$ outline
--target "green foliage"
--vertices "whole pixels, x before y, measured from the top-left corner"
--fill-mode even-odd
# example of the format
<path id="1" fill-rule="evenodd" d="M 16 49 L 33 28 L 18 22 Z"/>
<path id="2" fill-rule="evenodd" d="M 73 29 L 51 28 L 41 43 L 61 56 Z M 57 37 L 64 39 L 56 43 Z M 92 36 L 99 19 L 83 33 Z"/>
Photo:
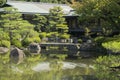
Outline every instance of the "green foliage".
<path id="1" fill-rule="evenodd" d="M 44 38 L 48 35 L 47 34 L 46 32 L 42 32 L 39 34 L 40 38 Z"/>
<path id="2" fill-rule="evenodd" d="M 12 43 L 11 44 L 19 48 L 23 47 L 22 46 L 21 42 L 18 40 L 12 40 Z"/>
<path id="3" fill-rule="evenodd" d="M 35 15 L 34 16 L 33 21 L 35 25 L 35 30 L 39 32 L 44 31 L 45 31 L 45 28 L 47 27 L 45 27 L 47 20 L 45 17 L 40 15 L 41 14 L 37 14 Z"/>
<path id="4" fill-rule="evenodd" d="M 116 52 L 120 52 L 120 42 L 114 41 L 110 41 L 108 42 L 102 43 L 102 46 L 107 49 L 112 51 L 113 52 L 118 53 Z"/>
<path id="5" fill-rule="evenodd" d="M 36 43 L 40 43 L 41 39 L 40 41 L 39 34 L 37 32 L 33 31 L 30 33 L 29 32 L 29 36 L 25 38 L 22 42 L 23 46 L 27 46 L 31 43 L 36 42 Z"/>
<path id="6" fill-rule="evenodd" d="M 26 38 L 26 40 L 25 38 L 23 42 L 22 40 L 22 45 L 26 47 L 32 42 L 32 40 L 28 38 Z"/>
<path id="7" fill-rule="evenodd" d="M 100 37 L 96 37 L 94 40 L 96 44 L 97 42 L 97 45 L 101 46 L 101 44 L 105 41 L 105 37 L 101 36 L 98 36 Z"/>
<path id="8" fill-rule="evenodd" d="M 120 47 L 119 49 L 120 45 L 120 36 L 119 38 L 120 35 L 116 35 L 113 37 L 103 37 L 101 36 L 94 39 L 97 44 L 98 45 L 104 47 L 106 49 L 116 53 L 120 51 Z"/>
<path id="9" fill-rule="evenodd" d="M 90 29 L 87 27 L 85 27 L 85 36 L 88 37 L 89 37 L 90 33 L 89 35 Z"/>
<path id="10" fill-rule="evenodd" d="M 68 32 L 68 28 L 66 24 L 58 24 L 56 25 L 56 29 L 57 29 L 59 33 L 67 33 Z"/>
<path id="11" fill-rule="evenodd" d="M 65 33 L 64 34 L 60 34 L 59 37 L 62 39 L 69 39 L 70 37 L 70 35 Z"/>
<path id="12" fill-rule="evenodd" d="M 64 15 L 61 7 L 56 7 L 58 6 L 55 7 L 51 9 L 50 9 L 49 13 L 50 11 L 49 18 L 49 22 L 48 20 L 49 24 L 48 26 L 49 30 L 48 28 L 49 32 L 56 32 L 56 31 L 60 33 L 64 33 L 68 31 L 68 28 L 65 21 L 65 18 L 63 17 Z"/>
<path id="13" fill-rule="evenodd" d="M 9 40 L 10 39 L 8 33 L 4 32 L 1 28 L 0 30 L 0 41 L 3 40 Z"/>
<path id="14" fill-rule="evenodd" d="M 82 39 L 78 39 L 78 43 L 82 43 Z"/>
<path id="15" fill-rule="evenodd" d="M 1 65 L 5 64 L 8 64 L 10 60 L 9 57 L 9 53 L 4 53 L 6 54 L 0 54 L 0 65 L 3 64 Z M 2 65 L 0 68 L 0 72 L 1 71 L 1 67 L 3 67 Z"/>
<path id="16" fill-rule="evenodd" d="M 119 1 L 117 0 L 82 0 L 81 4 L 79 4 L 76 6 L 75 7 L 76 10 L 79 15 L 79 21 L 81 25 L 86 26 L 90 28 L 94 28 L 103 29 L 101 28 L 105 29 L 104 35 L 106 35 L 110 34 L 113 30 L 117 30 L 120 29 L 119 27 L 120 25 L 120 20 L 119 15 L 120 11 L 119 6 L 120 8 Z"/>
<path id="17" fill-rule="evenodd" d="M 6 40 L 2 40 L 0 46 L 9 48 L 10 46 L 10 42 Z"/>
<path id="18" fill-rule="evenodd" d="M 9 43 L 18 47 L 22 47 L 22 45 L 28 45 L 28 43 L 33 42 L 40 42 L 39 35 L 35 30 L 34 32 L 34 26 L 27 21 L 22 19 L 21 16 L 23 15 L 21 14 L 17 11 L 17 9 L 10 7 L 6 7 L 3 9 L 7 12 L 6 13 L 1 15 L 0 18 L 1 16 L 0 20 L 1 24 L 0 23 L 1 27 L 1 30 L 2 34 L 6 34 L 8 37 L 8 39 L 7 40 L 11 42 Z M 2 32 L 3 29 L 5 33 Z M 0 36 L 1 38 L 5 36 Z M 29 40 L 28 40 L 29 38 L 33 38 Z M 27 41 L 29 42 L 26 42 Z M 21 43 L 22 42 L 24 43 Z"/>
<path id="19" fill-rule="evenodd" d="M 33 40 L 34 38 L 34 42 L 39 43 L 40 43 L 41 39 L 38 37 L 34 37 Z"/>
<path id="20" fill-rule="evenodd" d="M 22 41 L 22 45 L 26 47 L 27 46 L 31 43 L 35 42 L 38 43 L 40 42 L 40 38 L 38 37 L 33 37 L 31 38 L 27 38 Z"/>
<path id="21" fill-rule="evenodd" d="M 54 38 L 59 36 L 59 33 L 57 32 L 49 32 L 49 34 L 48 32 L 46 36 L 50 38 Z"/>
<path id="22" fill-rule="evenodd" d="M 118 74 L 119 75 L 120 74 L 120 70 L 116 68 L 113 67 L 117 67 L 120 66 L 120 57 L 119 59 L 120 56 L 114 56 L 110 55 L 112 56 L 103 56 L 102 58 L 102 56 L 96 59 L 95 64 L 95 69 L 96 73 L 95 71 L 97 78 L 99 78 L 99 80 L 119 80 Z"/>
<path id="23" fill-rule="evenodd" d="M 0 46 L 9 48 L 10 46 L 9 38 L 8 33 L 7 33 L 2 30 L 0 30 Z"/>

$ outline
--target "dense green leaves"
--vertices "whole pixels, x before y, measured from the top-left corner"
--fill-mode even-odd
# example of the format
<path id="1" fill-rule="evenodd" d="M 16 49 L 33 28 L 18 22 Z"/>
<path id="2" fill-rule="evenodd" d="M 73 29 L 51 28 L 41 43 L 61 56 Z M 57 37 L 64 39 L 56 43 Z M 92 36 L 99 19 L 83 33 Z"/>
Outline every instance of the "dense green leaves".
<path id="1" fill-rule="evenodd" d="M 39 32 L 44 31 L 45 31 L 46 27 L 45 26 L 47 21 L 46 17 L 39 15 L 41 14 L 36 14 L 35 16 L 34 14 L 34 18 L 33 21 L 35 25 L 35 30 Z"/>
<path id="2" fill-rule="evenodd" d="M 102 46 L 107 49 L 112 51 L 113 52 L 117 52 L 115 53 L 120 52 L 120 42 L 114 41 L 110 41 L 108 42 L 102 43 Z"/>
<path id="3" fill-rule="evenodd" d="M 120 69 L 116 67 L 119 67 L 120 65 L 120 56 L 114 56 L 110 55 L 112 56 L 106 56 L 102 57 L 102 56 L 96 59 L 95 64 L 95 69 L 97 78 L 99 78 L 99 80 L 119 80 L 119 77 L 118 77 L 120 73 Z"/>
<path id="4" fill-rule="evenodd" d="M 100 29 L 104 29 L 105 33 L 103 34 L 105 34 L 109 31 L 116 30 L 120 29 L 120 17 L 119 19 L 120 13 L 120 1 L 118 0 L 83 0 L 80 5 L 79 3 L 78 6 L 75 6 L 75 10 L 76 8 L 78 15 L 79 13 L 79 17 L 80 25 L 83 25 L 83 27 L 96 28 Z"/>
<path id="5" fill-rule="evenodd" d="M 17 11 L 17 9 L 10 7 L 6 7 L 5 9 L 4 7 L 5 13 L 3 14 L 1 14 L 0 19 L 1 25 L 0 23 L 1 27 L 0 28 L 6 33 L 9 35 L 6 35 L 10 37 L 8 37 L 9 39 L 10 40 L 6 39 L 9 41 L 10 41 L 11 44 L 16 46 L 19 47 L 23 47 L 21 46 L 25 44 L 20 43 L 23 42 L 26 38 L 30 38 L 35 39 L 31 41 L 33 42 L 36 41 L 36 38 L 38 43 L 40 40 L 40 38 L 38 41 L 39 35 L 35 30 L 34 32 L 34 26 L 27 21 L 22 19 L 21 16 L 23 15 L 21 14 Z"/>
<path id="6" fill-rule="evenodd" d="M 65 18 L 63 17 L 64 15 L 61 7 L 55 7 L 51 9 L 50 10 L 49 19 L 48 23 L 49 22 L 48 28 L 49 26 L 49 32 L 56 32 L 61 33 L 62 36 L 63 33 L 67 33 L 68 31 L 68 27 L 65 21 Z"/>
<path id="7" fill-rule="evenodd" d="M 9 49 L 10 45 L 10 41 L 9 43 L 10 38 L 8 34 L 9 33 L 4 32 L 1 28 L 0 30 L 0 47 L 8 47 Z"/>

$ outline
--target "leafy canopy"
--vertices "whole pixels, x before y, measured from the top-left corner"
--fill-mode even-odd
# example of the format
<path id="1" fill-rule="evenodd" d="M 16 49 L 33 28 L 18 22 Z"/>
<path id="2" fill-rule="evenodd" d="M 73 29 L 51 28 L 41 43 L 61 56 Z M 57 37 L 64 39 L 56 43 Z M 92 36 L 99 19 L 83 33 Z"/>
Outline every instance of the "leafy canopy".
<path id="1" fill-rule="evenodd" d="M 4 14 L 1 14 L 0 19 L 1 25 L 0 23 L 1 27 L 0 28 L 4 30 L 4 32 L 8 33 L 8 35 L 10 38 L 10 40 L 9 40 L 11 44 L 16 46 L 21 47 L 22 45 L 22 43 L 20 42 L 22 42 L 27 38 L 39 37 L 38 33 L 34 31 L 34 26 L 27 21 L 22 19 L 22 15 L 17 11 L 17 9 L 10 7 L 6 7 L 4 8 L 5 12 Z M 32 32 L 33 34 L 34 32 L 38 34 L 36 35 L 35 33 L 34 36 L 31 36 Z"/>

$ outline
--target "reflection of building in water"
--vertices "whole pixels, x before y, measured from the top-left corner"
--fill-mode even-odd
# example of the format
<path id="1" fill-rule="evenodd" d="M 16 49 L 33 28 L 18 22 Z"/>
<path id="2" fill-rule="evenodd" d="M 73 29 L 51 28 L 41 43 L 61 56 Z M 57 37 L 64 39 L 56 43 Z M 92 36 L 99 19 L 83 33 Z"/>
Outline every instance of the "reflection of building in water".
<path id="1" fill-rule="evenodd" d="M 55 50 L 57 49 L 53 50 L 55 49 L 48 50 L 42 49 L 41 52 L 41 54 L 48 54 L 46 55 L 55 54 L 67 54 L 68 56 L 68 58 L 79 58 L 77 57 L 84 58 L 90 58 L 99 56 L 100 54 L 95 51 L 86 51 L 72 50 L 67 51 L 61 50 Z"/>
<path id="2" fill-rule="evenodd" d="M 53 53 L 54 54 L 65 54 L 74 55 L 78 55 L 79 53 L 79 51 L 77 50 L 68 50 L 70 51 L 58 50 L 54 49 L 48 50 L 43 49 L 42 48 L 41 53 L 45 54 L 49 54 Z"/>

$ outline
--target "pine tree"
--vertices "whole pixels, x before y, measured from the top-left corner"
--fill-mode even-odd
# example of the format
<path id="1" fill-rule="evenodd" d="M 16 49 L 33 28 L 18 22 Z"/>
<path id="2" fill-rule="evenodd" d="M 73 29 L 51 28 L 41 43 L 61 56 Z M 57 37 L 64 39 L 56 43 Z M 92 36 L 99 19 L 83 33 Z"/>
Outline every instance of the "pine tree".
<path id="1" fill-rule="evenodd" d="M 34 15 L 33 21 L 35 25 L 35 30 L 38 32 L 45 31 L 45 27 L 47 20 L 45 17 L 40 15 L 41 14 L 38 14 Z"/>
<path id="2" fill-rule="evenodd" d="M 49 20 L 50 31 L 54 31 L 52 32 L 57 31 L 59 32 L 59 30 L 61 34 L 61 32 L 65 32 L 69 29 L 68 28 L 66 24 L 64 16 L 63 18 L 64 15 L 62 9 L 63 8 L 57 7 L 52 8 L 54 9 L 50 9 Z"/>
<path id="3" fill-rule="evenodd" d="M 48 28 L 49 32 L 57 32 L 60 38 L 61 34 L 62 35 L 68 36 L 67 31 L 68 33 L 68 27 L 65 20 L 63 12 L 61 7 L 55 7 L 51 9 L 50 8 L 49 21 L 48 20 L 49 24 L 47 28 Z M 57 34 L 56 33 L 56 35 L 57 35 Z"/>
<path id="4" fill-rule="evenodd" d="M 10 43 L 10 44 L 20 47 L 22 46 L 22 43 L 20 43 L 28 37 L 32 37 L 30 36 L 29 36 L 32 31 L 33 34 L 34 30 L 33 32 L 34 29 L 33 28 L 34 26 L 27 21 L 22 19 L 21 16 L 21 15 L 17 10 L 17 9 L 11 7 L 7 7 L 3 9 L 6 11 L 4 12 L 6 13 L 2 14 L 0 19 L 1 27 L 4 31 L 5 32 L 9 34 L 10 40 L 9 39 Z M 35 37 L 35 34 L 34 35 Z"/>

